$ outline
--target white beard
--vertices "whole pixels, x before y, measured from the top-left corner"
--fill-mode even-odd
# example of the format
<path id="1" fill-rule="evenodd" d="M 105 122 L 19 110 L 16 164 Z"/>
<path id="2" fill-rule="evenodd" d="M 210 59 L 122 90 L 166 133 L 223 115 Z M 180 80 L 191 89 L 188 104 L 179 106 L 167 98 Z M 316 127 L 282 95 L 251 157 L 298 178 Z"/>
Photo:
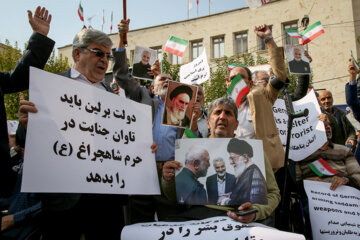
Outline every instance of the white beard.
<path id="1" fill-rule="evenodd" d="M 235 177 L 237 178 L 245 171 L 246 167 L 246 165 L 244 164 L 237 164 L 236 166 L 235 164 L 234 171 Z"/>
<path id="2" fill-rule="evenodd" d="M 221 173 L 217 173 L 217 174 L 219 177 L 223 177 L 226 173 L 225 171 Z"/>
<path id="3" fill-rule="evenodd" d="M 184 119 L 185 115 L 185 111 L 182 112 L 175 109 L 174 110 L 172 113 L 172 114 L 176 119 L 180 120 Z"/>
<path id="4" fill-rule="evenodd" d="M 168 87 L 167 86 L 165 87 L 160 88 L 158 87 L 154 89 L 157 95 L 161 96 L 165 96 L 167 93 Z"/>

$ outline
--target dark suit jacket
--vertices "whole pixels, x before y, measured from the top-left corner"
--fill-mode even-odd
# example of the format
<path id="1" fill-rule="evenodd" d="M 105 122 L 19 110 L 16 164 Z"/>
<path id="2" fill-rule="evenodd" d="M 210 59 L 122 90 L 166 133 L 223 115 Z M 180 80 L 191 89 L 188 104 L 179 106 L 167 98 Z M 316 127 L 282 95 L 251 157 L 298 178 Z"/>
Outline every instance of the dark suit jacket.
<path id="1" fill-rule="evenodd" d="M 309 63 L 302 60 L 299 61 L 293 60 L 289 62 L 289 66 L 290 72 L 295 73 L 310 73 L 310 67 Z"/>
<path id="2" fill-rule="evenodd" d="M 29 44 L 22 57 L 18 62 L 15 68 L 10 72 L 0 72 L 0 160 L 0 196 L 8 195 L 9 191 L 11 192 L 12 188 L 9 183 L 12 174 L 11 173 L 8 165 L 10 157 L 8 143 L 7 121 L 4 102 L 4 94 L 13 93 L 25 90 L 29 88 L 29 66 L 33 66 L 42 69 L 45 65 L 52 51 L 55 42 L 47 37 L 35 32 L 32 35 L 29 40 Z"/>
<path id="3" fill-rule="evenodd" d="M 201 205 L 207 204 L 207 199 L 206 192 L 203 185 L 198 181 L 193 172 L 191 172 L 188 168 L 184 167 L 181 172 L 177 175 L 175 180 L 176 186 L 176 194 L 178 203 L 182 204 Z"/>
<path id="4" fill-rule="evenodd" d="M 208 197 L 208 204 L 212 204 L 216 205 L 217 204 L 218 196 L 217 174 L 212 174 L 214 175 L 209 176 L 206 181 L 206 186 Z M 236 180 L 235 176 L 226 172 L 225 179 L 225 193 L 227 193 L 231 192 L 235 184 Z"/>

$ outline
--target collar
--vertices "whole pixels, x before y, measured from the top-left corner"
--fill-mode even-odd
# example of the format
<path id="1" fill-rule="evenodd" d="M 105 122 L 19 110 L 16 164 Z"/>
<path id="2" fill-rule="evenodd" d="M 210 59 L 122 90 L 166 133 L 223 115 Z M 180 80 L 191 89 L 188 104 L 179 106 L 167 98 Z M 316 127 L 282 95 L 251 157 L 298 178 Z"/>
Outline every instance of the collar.
<path id="1" fill-rule="evenodd" d="M 86 76 L 77 71 L 76 69 L 72 67 L 70 73 L 70 77 L 73 79 L 80 79 L 85 80 L 92 84 L 94 84 L 94 83 L 88 80 Z M 105 77 L 102 81 L 97 82 L 97 83 L 101 83 L 105 81 Z"/>

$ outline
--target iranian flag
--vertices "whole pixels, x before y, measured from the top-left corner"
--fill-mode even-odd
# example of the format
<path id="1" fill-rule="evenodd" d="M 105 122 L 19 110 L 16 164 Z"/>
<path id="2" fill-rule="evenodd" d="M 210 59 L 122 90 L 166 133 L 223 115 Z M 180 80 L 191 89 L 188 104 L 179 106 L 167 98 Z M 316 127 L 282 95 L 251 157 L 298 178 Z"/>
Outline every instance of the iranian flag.
<path id="1" fill-rule="evenodd" d="M 301 42 L 304 45 L 308 43 L 319 36 L 324 33 L 324 30 L 322 26 L 320 20 L 309 27 L 304 31 L 300 34 L 302 35 Z"/>
<path id="2" fill-rule="evenodd" d="M 239 66 L 241 65 L 239 64 L 230 63 L 228 66 L 228 70 L 231 71 L 234 67 Z"/>
<path id="3" fill-rule="evenodd" d="M 80 1 L 78 10 L 78 14 L 80 18 L 80 20 L 84 22 L 84 20 L 83 9 L 81 5 L 81 1 Z"/>
<path id="4" fill-rule="evenodd" d="M 246 83 L 239 74 L 231 81 L 231 84 L 227 91 L 228 95 L 235 101 L 237 107 L 239 107 L 242 99 L 250 90 Z"/>
<path id="5" fill-rule="evenodd" d="M 188 44 L 188 42 L 189 41 L 178 38 L 174 37 L 175 36 L 170 36 L 165 45 L 165 47 L 164 51 L 171 53 L 180 57 L 182 57 L 186 48 Z"/>
<path id="6" fill-rule="evenodd" d="M 290 37 L 295 38 L 302 38 L 301 34 L 299 34 L 297 30 L 285 30 L 285 31 Z"/>
<path id="7" fill-rule="evenodd" d="M 319 158 L 319 159 L 309 164 L 309 166 L 313 172 L 314 172 L 319 176 L 321 177 L 325 175 L 328 176 L 332 176 L 337 174 L 340 173 L 336 171 L 332 168 L 331 168 L 327 162 L 321 158 Z"/>

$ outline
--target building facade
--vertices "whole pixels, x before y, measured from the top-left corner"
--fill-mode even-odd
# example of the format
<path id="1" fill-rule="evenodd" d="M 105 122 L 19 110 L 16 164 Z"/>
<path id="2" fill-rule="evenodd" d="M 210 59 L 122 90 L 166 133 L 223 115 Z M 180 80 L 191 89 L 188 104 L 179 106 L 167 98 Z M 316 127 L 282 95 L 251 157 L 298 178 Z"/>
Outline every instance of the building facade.
<path id="1" fill-rule="evenodd" d="M 271 27 L 274 39 L 279 47 L 288 44 L 297 44 L 299 40 L 290 38 L 285 32 L 288 28 L 301 32 L 305 29 L 301 24 L 304 15 L 308 15 L 310 20 L 309 26 L 318 21 L 322 23 L 325 33 L 308 44 L 307 48 L 313 60 L 311 64 L 313 75 L 313 84 L 315 89 L 325 88 L 333 92 L 335 104 L 345 104 L 345 84 L 348 80 L 347 68 L 351 49 L 356 57 L 360 56 L 360 45 L 357 39 L 360 34 L 360 0 L 278 0 L 254 10 L 243 8 L 187 20 L 139 29 L 132 30 L 127 34 L 128 41 L 127 54 L 131 62 L 135 46 L 149 47 L 157 50 L 160 57 L 163 48 L 170 35 L 189 40 L 189 44 L 182 58 L 170 54 L 169 59 L 172 64 L 188 63 L 198 56 L 205 48 L 210 65 L 214 64 L 214 59 L 237 54 L 248 53 L 267 55 L 265 44 L 255 34 L 253 30 L 255 26 L 266 24 Z M 71 44 L 58 49 L 60 54 L 69 58 L 70 65 L 72 63 L 71 52 Z M 118 34 L 109 34 L 115 45 L 118 45 Z"/>

